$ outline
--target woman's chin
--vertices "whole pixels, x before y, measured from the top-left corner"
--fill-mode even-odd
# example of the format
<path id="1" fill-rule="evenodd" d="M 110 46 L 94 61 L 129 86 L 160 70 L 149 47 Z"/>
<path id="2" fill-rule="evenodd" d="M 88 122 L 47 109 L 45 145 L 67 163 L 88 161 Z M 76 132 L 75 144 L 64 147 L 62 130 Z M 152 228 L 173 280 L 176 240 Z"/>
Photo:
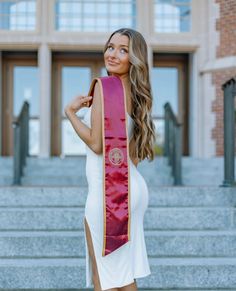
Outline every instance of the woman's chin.
<path id="1" fill-rule="evenodd" d="M 119 72 L 115 72 L 109 71 L 109 75 L 111 76 L 120 75 Z"/>
<path id="2" fill-rule="evenodd" d="M 114 70 L 110 69 L 108 70 L 107 68 L 107 70 L 109 73 L 109 75 L 118 75 L 119 76 L 124 74 L 126 74 L 118 70 L 112 69 Z"/>
<path id="3" fill-rule="evenodd" d="M 109 71 L 108 69 L 109 73 L 113 74 L 111 73 L 117 74 L 115 73 L 120 73 L 116 70 L 114 69 L 110 69 L 109 67 Z"/>

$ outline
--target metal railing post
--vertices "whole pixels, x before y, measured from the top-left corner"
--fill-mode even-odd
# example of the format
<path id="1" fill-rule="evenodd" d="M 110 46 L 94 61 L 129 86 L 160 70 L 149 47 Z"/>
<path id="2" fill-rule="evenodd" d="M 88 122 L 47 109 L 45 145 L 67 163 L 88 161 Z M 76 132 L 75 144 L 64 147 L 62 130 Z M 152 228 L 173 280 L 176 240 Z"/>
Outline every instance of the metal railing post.
<path id="1" fill-rule="evenodd" d="M 169 156 L 169 143 L 170 127 L 170 123 L 168 115 L 168 111 L 166 109 L 165 112 L 165 132 L 164 147 L 164 156 Z"/>
<path id="2" fill-rule="evenodd" d="M 26 100 L 23 105 L 20 113 L 16 121 L 13 122 L 12 125 L 14 129 L 14 155 L 13 162 L 14 160 L 13 175 L 13 185 L 20 185 L 21 183 L 21 177 L 23 174 L 23 168 L 26 164 L 26 158 L 29 154 L 29 104 Z"/>
<path id="3" fill-rule="evenodd" d="M 174 185 L 182 185 L 182 166 L 181 162 L 182 152 L 182 132 L 181 125 L 177 120 L 169 103 L 164 104 L 165 114 L 165 138 L 164 149 L 165 147 L 164 154 L 168 159 L 168 163 L 171 167 L 172 174 L 174 178 Z"/>
<path id="4" fill-rule="evenodd" d="M 180 125 L 178 124 L 175 128 L 175 167 L 174 180 L 174 184 L 177 185 L 181 185 L 182 183 L 182 166 L 181 162 L 182 162 L 181 158 L 182 154 L 182 129 Z"/>
<path id="5" fill-rule="evenodd" d="M 235 179 L 235 166 L 234 162 L 235 158 L 235 125 L 234 98 L 236 94 L 236 79 L 233 78 L 228 81 L 224 84 L 223 84 L 222 88 L 224 92 L 224 177 L 223 186 L 227 187 L 232 186 L 236 186 Z"/>
<path id="6" fill-rule="evenodd" d="M 20 178 L 21 174 L 20 163 L 21 163 L 20 159 L 20 155 L 21 147 L 20 149 L 21 144 L 18 142 L 20 138 L 20 128 L 18 123 L 17 122 L 13 122 L 14 138 L 14 163 L 13 172 L 14 170 L 13 179 L 13 185 L 20 184 Z"/>

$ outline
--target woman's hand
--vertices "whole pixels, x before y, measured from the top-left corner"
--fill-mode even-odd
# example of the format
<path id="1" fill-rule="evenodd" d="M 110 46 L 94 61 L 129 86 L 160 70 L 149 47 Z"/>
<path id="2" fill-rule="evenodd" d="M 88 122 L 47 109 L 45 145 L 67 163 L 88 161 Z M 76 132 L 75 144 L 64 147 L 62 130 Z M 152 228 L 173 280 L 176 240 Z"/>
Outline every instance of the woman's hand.
<path id="1" fill-rule="evenodd" d="M 69 111 L 73 111 L 75 113 L 81 109 L 81 108 L 85 107 L 89 107 L 91 105 L 92 97 L 93 96 L 85 96 L 79 95 L 81 96 L 76 96 L 71 102 L 66 105 L 65 110 L 64 108 L 65 114 L 69 109 Z"/>

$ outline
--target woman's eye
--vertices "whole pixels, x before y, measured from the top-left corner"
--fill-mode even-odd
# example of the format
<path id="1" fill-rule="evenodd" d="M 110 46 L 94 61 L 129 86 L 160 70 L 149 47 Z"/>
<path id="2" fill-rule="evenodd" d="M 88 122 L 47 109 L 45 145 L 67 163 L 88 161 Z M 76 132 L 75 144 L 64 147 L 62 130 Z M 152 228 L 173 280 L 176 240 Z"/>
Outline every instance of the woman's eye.
<path id="1" fill-rule="evenodd" d="M 120 52 L 123 54 L 128 52 L 126 49 L 122 48 L 121 47 Z M 106 48 L 110 51 L 114 49 L 113 46 L 110 45 Z"/>
<path id="2" fill-rule="evenodd" d="M 127 53 L 127 50 L 123 48 L 121 50 L 122 53 Z"/>

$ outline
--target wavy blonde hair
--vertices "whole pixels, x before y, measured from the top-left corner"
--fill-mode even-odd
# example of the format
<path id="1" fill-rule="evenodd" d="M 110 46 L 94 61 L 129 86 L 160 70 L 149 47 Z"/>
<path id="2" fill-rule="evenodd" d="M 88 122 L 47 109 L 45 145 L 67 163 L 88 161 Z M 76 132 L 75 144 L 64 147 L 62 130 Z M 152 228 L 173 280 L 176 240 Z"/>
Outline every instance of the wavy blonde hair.
<path id="1" fill-rule="evenodd" d="M 132 117 L 134 121 L 134 131 L 133 135 L 134 141 L 134 147 L 131 153 L 131 156 L 140 160 L 147 158 L 151 161 L 154 159 L 154 146 L 156 138 L 155 133 L 155 126 L 151 115 L 153 100 L 149 76 L 147 45 L 145 39 L 138 31 L 128 28 L 121 28 L 112 33 L 106 43 L 103 52 L 105 53 L 111 38 L 114 34 L 118 33 L 122 35 L 126 35 L 129 39 L 129 59 L 130 65 L 129 74 L 131 85 L 132 113 Z"/>

